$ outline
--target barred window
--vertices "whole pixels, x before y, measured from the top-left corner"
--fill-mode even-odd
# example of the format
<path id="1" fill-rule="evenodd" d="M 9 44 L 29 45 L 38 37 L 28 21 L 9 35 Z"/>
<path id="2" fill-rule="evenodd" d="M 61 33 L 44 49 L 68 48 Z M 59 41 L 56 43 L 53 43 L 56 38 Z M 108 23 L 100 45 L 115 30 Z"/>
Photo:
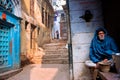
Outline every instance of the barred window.
<path id="1" fill-rule="evenodd" d="M 8 11 L 13 13 L 14 7 L 13 2 L 10 0 L 0 0 L 0 7 L 1 7 L 7 10 Z"/>

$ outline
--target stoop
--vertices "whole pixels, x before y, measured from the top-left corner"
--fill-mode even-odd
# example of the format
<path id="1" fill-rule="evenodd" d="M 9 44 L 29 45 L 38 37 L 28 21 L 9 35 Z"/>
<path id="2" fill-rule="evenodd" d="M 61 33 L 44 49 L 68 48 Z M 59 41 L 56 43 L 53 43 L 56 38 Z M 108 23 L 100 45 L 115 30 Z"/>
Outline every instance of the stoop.
<path id="1" fill-rule="evenodd" d="M 11 70 L 6 72 L 0 73 L 0 80 L 4 80 L 12 76 L 13 76 L 18 73 L 22 71 L 24 69 L 21 68 L 19 69 Z"/>

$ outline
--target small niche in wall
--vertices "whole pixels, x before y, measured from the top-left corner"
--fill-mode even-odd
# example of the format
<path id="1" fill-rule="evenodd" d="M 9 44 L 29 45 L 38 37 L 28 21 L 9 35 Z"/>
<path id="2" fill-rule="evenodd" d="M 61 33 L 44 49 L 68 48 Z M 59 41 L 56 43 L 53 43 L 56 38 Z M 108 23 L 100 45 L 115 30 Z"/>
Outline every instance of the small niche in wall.
<path id="1" fill-rule="evenodd" d="M 29 22 L 25 21 L 25 29 L 27 29 L 27 26 Z"/>
<path id="2" fill-rule="evenodd" d="M 83 15 L 78 18 L 81 18 L 85 20 L 86 22 L 90 22 L 92 20 L 93 16 L 93 15 L 90 10 L 85 10 L 85 11 L 84 15 Z"/>

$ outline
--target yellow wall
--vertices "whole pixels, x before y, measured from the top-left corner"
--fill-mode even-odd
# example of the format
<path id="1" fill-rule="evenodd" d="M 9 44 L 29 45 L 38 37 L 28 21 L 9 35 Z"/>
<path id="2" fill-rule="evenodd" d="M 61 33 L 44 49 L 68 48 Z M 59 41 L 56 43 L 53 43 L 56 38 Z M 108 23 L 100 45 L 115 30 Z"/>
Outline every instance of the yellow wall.
<path id="1" fill-rule="evenodd" d="M 30 0 L 21 0 L 22 7 L 22 11 L 23 9 L 26 13 L 27 11 L 27 14 L 30 14 Z"/>
<path id="2" fill-rule="evenodd" d="M 33 63 L 37 63 L 35 61 L 36 57 L 34 56 L 36 56 L 38 52 L 38 48 L 44 44 L 50 42 L 50 28 L 46 27 L 42 22 L 42 18 L 41 11 L 42 4 L 39 4 L 38 6 L 37 0 L 34 0 L 34 6 L 33 11 L 34 9 L 34 15 L 30 15 L 30 0 L 22 0 L 22 17 L 23 19 L 21 25 L 21 58 L 22 64 L 26 64 L 28 61 Z M 31 29 L 31 25 L 32 23 L 35 27 L 36 25 L 36 27 L 33 32 L 32 35 L 32 48 L 30 47 L 31 43 L 31 36 L 30 38 L 31 34 L 30 36 Z M 25 21 L 27 21 L 28 22 L 27 27 L 27 29 L 25 29 Z M 39 35 L 37 33 L 38 26 L 40 28 Z M 48 7 L 50 6 L 45 5 Z M 38 61 L 40 61 L 39 59 Z"/>

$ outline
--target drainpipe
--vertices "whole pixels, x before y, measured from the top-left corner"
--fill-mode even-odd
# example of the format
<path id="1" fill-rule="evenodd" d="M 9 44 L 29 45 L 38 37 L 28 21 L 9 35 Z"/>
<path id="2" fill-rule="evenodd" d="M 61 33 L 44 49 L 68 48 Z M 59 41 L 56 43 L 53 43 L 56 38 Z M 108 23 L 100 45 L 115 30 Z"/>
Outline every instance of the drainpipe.
<path id="1" fill-rule="evenodd" d="M 68 40 L 68 46 L 69 60 L 69 64 L 70 76 L 70 80 L 74 80 L 74 76 L 73 63 L 73 59 L 72 46 L 72 42 L 71 31 L 70 18 L 69 4 L 69 0 L 67 0 L 67 4 L 68 12 L 68 25 L 69 29 L 68 27 L 69 31 L 68 30 L 69 34 L 67 35 L 69 35 Z"/>

